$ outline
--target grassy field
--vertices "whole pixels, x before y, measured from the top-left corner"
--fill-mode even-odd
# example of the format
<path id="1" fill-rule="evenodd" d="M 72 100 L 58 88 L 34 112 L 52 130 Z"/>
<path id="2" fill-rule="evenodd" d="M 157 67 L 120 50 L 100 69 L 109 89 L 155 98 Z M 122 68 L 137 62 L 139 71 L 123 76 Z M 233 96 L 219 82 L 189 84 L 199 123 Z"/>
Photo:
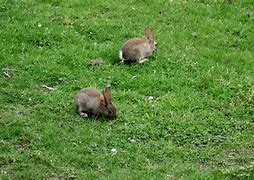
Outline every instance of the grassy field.
<path id="1" fill-rule="evenodd" d="M 189 1 L 181 0 L 118 0 L 71 1 L 49 0 L 0 0 L 0 163 L 0 179 L 144 179 L 254 179 L 254 4 L 253 0 L 241 0 L 228 4 L 221 0 L 193 0 Z M 102 119 L 83 119 L 76 114 L 74 108 L 74 95 L 83 87 L 92 86 L 102 90 L 106 84 L 111 84 L 114 103 L 118 110 L 118 118 L 113 121 Z M 135 36 L 144 36 L 144 29 L 147 25 L 153 27 L 158 49 L 155 55 L 142 65 L 137 64 L 119 65 L 118 52 L 124 41 Z M 100 66 L 89 66 L 88 61 L 98 58 L 103 59 L 105 63 Z"/>

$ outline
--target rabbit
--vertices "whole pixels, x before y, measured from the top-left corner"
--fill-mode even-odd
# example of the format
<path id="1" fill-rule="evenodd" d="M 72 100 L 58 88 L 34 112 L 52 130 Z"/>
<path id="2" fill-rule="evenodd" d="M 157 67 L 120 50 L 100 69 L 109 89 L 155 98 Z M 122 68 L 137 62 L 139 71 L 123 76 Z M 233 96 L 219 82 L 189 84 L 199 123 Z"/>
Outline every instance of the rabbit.
<path id="1" fill-rule="evenodd" d="M 116 109 L 114 105 L 112 103 L 112 99 L 111 94 L 110 87 L 105 87 L 103 94 L 99 94 L 101 93 L 96 89 L 91 87 L 81 89 L 76 96 L 75 103 L 76 109 L 79 115 L 85 118 L 91 115 L 99 116 L 103 116 L 111 118 L 116 118 Z"/>
<path id="2" fill-rule="evenodd" d="M 145 29 L 146 39 L 138 38 L 132 38 L 128 40 L 128 41 L 124 43 L 119 53 L 119 58 L 121 59 L 121 63 L 128 62 L 136 62 L 142 64 L 147 60 L 146 58 L 150 56 L 155 52 L 157 44 L 153 37 L 152 28 L 148 27 Z"/>

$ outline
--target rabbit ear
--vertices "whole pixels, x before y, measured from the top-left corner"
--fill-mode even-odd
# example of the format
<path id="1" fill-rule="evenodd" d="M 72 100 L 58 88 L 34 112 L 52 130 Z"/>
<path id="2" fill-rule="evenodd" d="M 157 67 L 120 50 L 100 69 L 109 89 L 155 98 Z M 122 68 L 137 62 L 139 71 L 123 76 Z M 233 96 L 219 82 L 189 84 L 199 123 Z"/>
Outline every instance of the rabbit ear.
<path id="1" fill-rule="evenodd" d="M 146 27 L 145 32 L 146 36 L 149 41 L 154 41 L 153 37 L 152 28 L 150 27 Z"/>
<path id="2" fill-rule="evenodd" d="M 106 104 L 110 104 L 112 101 L 111 93 L 110 88 L 111 87 L 105 87 L 104 92 L 103 90 L 103 94 Z"/>

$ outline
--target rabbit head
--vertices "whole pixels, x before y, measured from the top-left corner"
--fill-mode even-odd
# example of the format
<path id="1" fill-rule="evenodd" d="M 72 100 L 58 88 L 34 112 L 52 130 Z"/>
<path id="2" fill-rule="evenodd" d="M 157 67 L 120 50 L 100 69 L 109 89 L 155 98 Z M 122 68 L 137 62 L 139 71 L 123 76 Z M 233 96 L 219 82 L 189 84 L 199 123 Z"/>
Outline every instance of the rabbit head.
<path id="1" fill-rule="evenodd" d="M 152 52 L 156 51 L 157 44 L 155 40 L 154 39 L 152 29 L 151 27 L 146 27 L 145 32 L 146 37 L 152 51 Z"/>
<path id="2" fill-rule="evenodd" d="M 116 118 L 116 109 L 112 102 L 112 98 L 111 94 L 110 87 L 106 87 L 103 92 L 104 102 L 103 104 L 104 106 L 102 110 L 102 114 L 105 116 L 113 118 Z"/>

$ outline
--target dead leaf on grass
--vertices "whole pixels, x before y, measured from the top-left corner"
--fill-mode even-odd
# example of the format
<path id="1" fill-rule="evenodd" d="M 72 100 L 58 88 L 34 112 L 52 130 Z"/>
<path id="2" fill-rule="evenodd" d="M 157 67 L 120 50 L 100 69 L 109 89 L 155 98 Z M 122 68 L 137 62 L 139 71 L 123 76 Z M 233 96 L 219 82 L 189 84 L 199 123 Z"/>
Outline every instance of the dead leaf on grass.
<path id="1" fill-rule="evenodd" d="M 103 63 L 105 62 L 101 59 L 93 59 L 89 61 L 88 64 L 92 66 L 99 65 L 105 64 Z"/>

